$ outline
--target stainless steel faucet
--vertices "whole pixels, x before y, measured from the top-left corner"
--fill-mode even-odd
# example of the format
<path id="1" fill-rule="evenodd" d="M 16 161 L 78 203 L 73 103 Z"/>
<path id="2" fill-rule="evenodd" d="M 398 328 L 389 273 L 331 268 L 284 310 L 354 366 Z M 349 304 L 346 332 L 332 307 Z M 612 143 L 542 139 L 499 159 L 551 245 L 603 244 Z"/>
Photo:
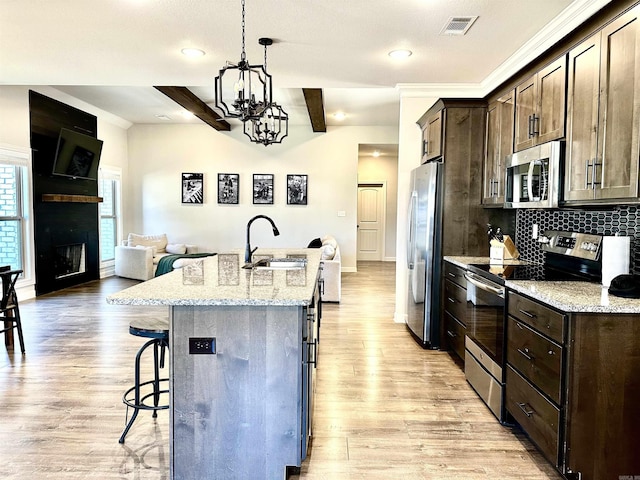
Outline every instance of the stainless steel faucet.
<path id="1" fill-rule="evenodd" d="M 267 220 L 271 223 L 273 231 L 274 236 L 279 236 L 280 233 L 274 222 L 270 217 L 263 215 L 257 215 L 250 219 L 247 225 L 246 236 L 245 261 L 247 264 L 251 263 L 252 254 L 254 253 L 257 248 L 251 249 L 250 238 L 250 228 L 252 223 L 259 218 L 263 218 Z"/>

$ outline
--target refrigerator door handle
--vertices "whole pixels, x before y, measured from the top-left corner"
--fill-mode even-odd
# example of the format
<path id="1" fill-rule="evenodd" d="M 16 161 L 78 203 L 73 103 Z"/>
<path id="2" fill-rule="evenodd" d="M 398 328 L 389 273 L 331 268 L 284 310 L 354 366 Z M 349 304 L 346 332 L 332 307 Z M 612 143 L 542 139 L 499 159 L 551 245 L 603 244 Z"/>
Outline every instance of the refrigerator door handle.
<path id="1" fill-rule="evenodd" d="M 412 191 L 409 203 L 408 220 L 406 249 L 407 247 L 407 265 L 409 270 L 413 270 L 415 262 L 415 206 L 417 199 L 417 191 Z"/>

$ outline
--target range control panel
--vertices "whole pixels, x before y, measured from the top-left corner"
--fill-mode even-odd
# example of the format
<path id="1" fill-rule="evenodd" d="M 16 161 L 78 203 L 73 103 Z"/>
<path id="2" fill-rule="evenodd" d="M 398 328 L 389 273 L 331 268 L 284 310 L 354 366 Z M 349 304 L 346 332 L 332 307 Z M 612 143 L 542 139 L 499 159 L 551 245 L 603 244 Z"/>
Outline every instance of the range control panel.
<path id="1" fill-rule="evenodd" d="M 596 261 L 598 260 L 600 254 L 602 241 L 603 237 L 600 235 L 588 234 L 573 232 L 551 231 L 546 231 L 544 237 L 547 243 L 542 244 L 543 250 L 570 256 Z"/>

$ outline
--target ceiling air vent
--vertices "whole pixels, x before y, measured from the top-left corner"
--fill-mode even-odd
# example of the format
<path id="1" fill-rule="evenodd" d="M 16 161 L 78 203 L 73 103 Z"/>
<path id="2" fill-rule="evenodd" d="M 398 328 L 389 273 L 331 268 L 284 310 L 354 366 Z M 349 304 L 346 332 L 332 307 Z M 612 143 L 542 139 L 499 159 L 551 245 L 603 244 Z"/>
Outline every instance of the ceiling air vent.
<path id="1" fill-rule="evenodd" d="M 477 20 L 478 16 L 468 16 L 466 17 L 450 17 L 449 19 L 441 31 L 439 35 L 465 35 L 472 25 Z"/>

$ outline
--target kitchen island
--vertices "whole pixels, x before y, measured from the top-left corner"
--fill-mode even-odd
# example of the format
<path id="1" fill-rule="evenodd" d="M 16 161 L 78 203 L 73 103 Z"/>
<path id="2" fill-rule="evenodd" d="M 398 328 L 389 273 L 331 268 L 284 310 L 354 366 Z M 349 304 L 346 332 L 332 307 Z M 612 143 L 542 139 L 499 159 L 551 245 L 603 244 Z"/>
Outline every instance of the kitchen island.
<path id="1" fill-rule="evenodd" d="M 316 249 L 261 249 L 254 254 L 253 261 L 268 258 L 300 259 L 305 265 L 288 268 L 280 266 L 243 269 L 244 259 L 242 252 L 220 254 L 124 290 L 107 298 L 107 303 L 133 305 L 168 305 L 170 312 L 170 471 L 172 479 L 187 480 L 191 479 L 248 480 L 285 478 L 288 467 L 299 467 L 306 456 L 310 432 L 313 401 L 313 369 L 316 361 L 320 318 L 320 252 Z"/>

